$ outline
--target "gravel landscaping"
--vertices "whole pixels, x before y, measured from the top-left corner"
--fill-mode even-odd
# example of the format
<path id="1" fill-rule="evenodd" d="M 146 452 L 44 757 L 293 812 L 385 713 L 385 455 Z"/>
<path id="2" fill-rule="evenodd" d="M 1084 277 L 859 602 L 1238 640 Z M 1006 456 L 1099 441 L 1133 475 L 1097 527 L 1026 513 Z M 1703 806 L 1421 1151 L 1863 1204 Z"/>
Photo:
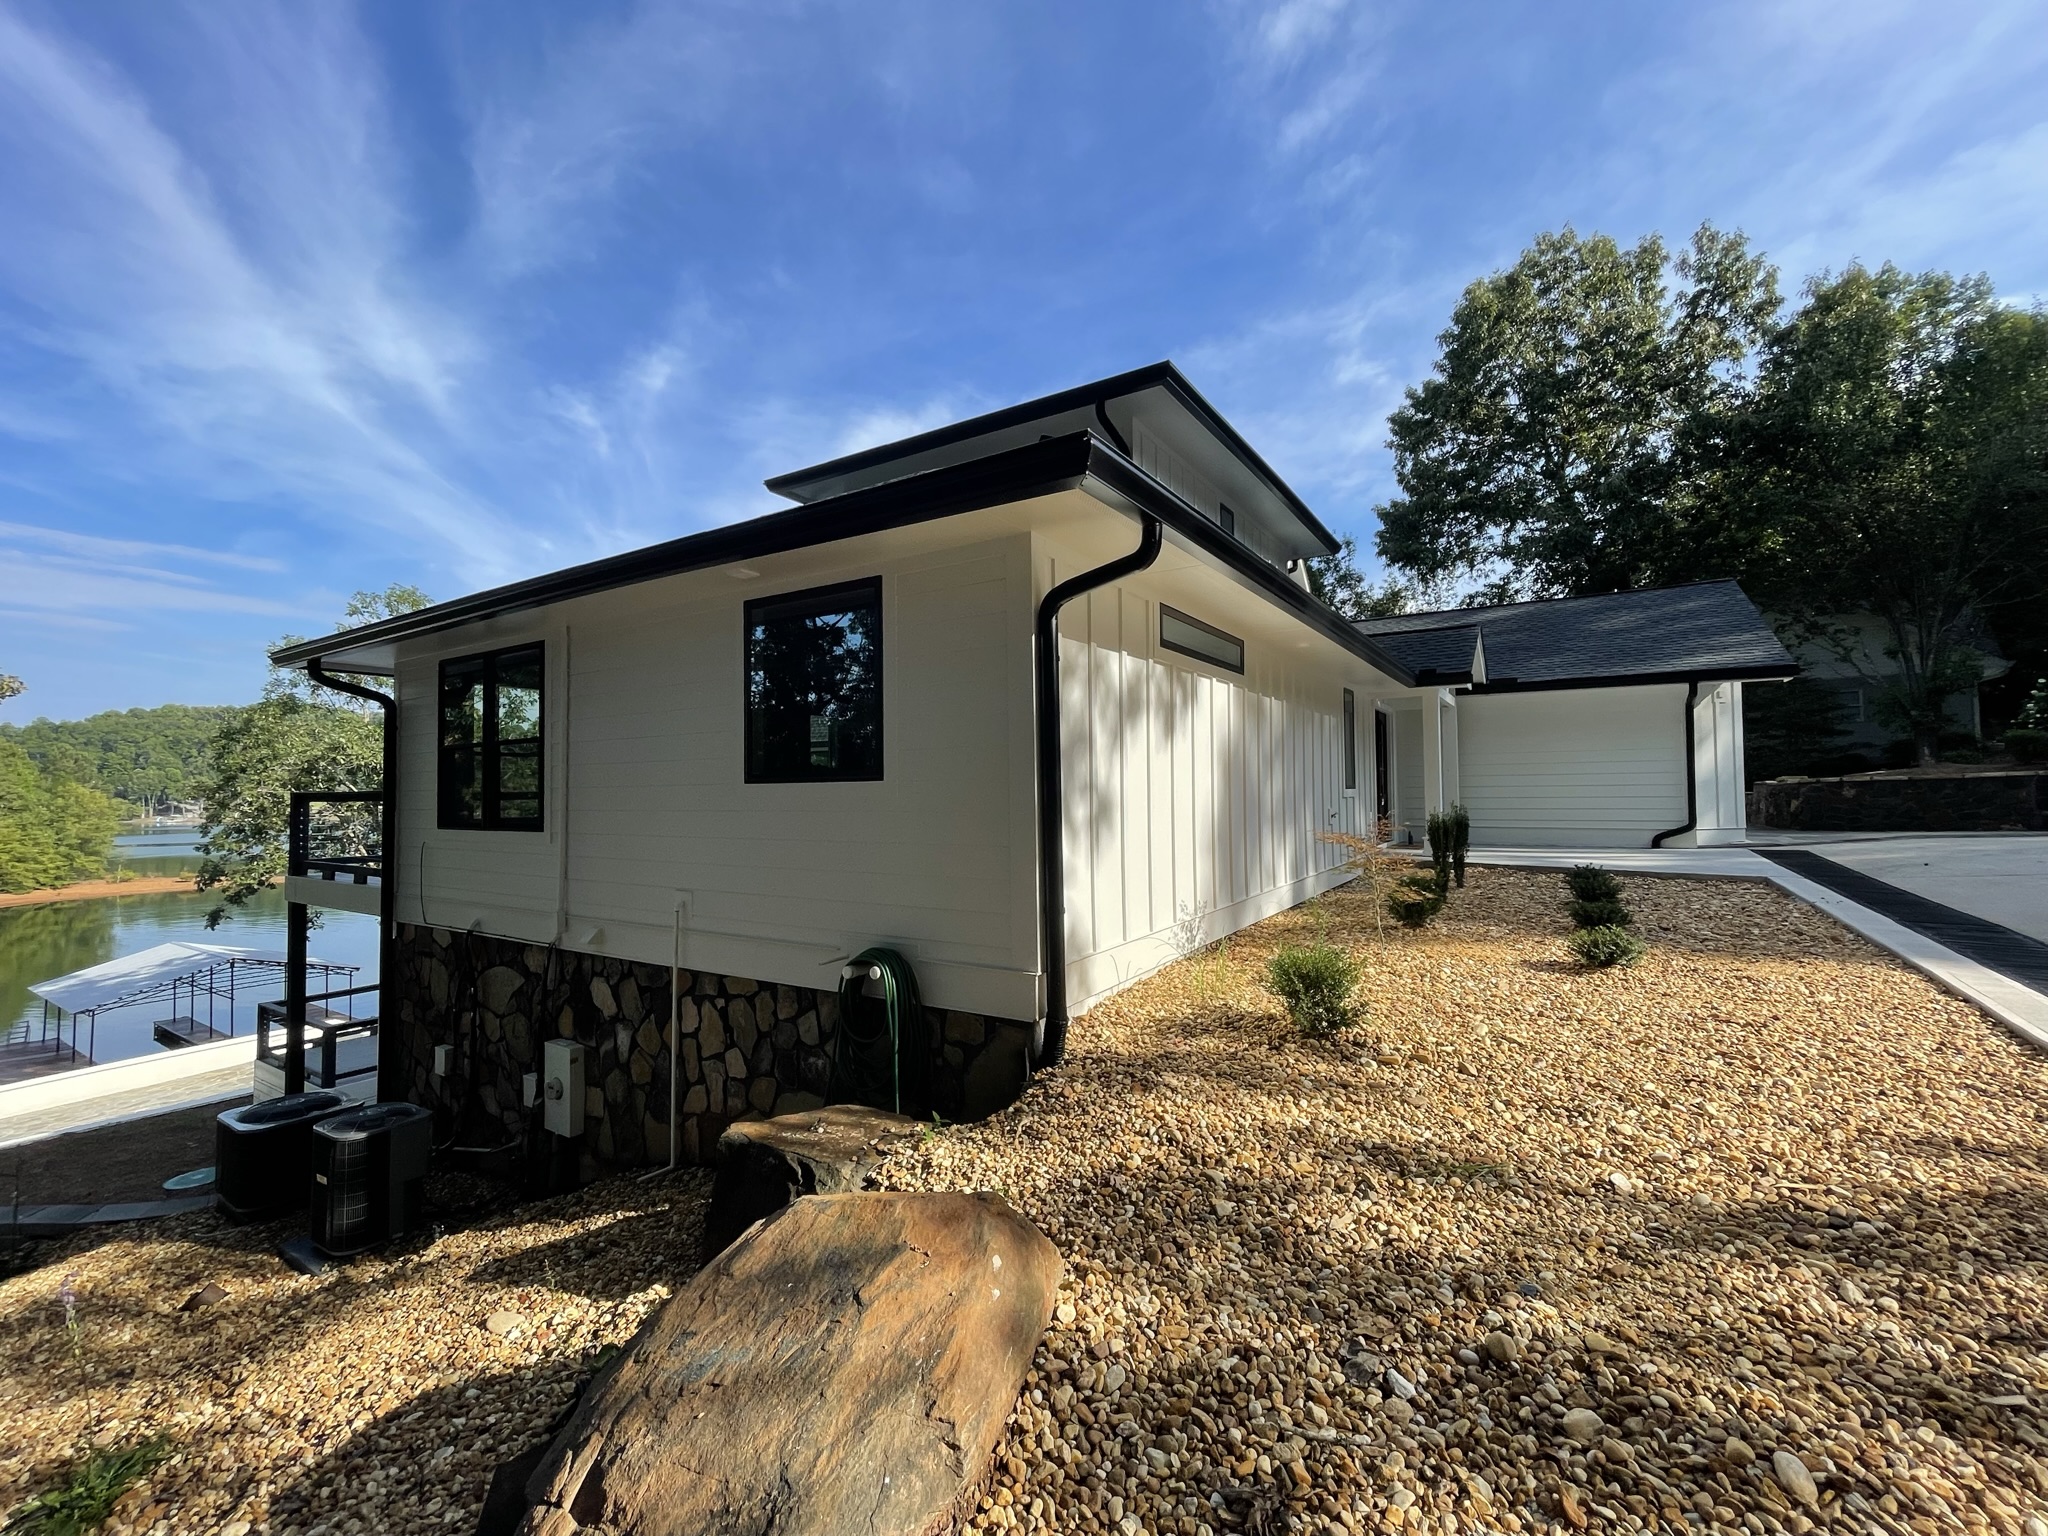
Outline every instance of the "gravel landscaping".
<path id="1" fill-rule="evenodd" d="M 1341 895 L 1265 923 L 1128 991 L 1076 1023 L 1071 1063 L 995 1121 L 950 1131 L 884 1170 L 895 1185 L 999 1187 L 1050 1234 L 1070 1276 L 977 1527 L 1057 1531 L 1722 1529 L 1923 1533 L 1970 1528 L 2048 1536 L 2048 1064 L 1972 1010 L 1813 911 L 1763 885 L 1636 879 L 1624 883 L 1651 954 L 1636 968 L 1587 974 L 1566 963 L 1562 894 L 1555 874 L 1481 869 L 1431 929 L 1378 936 L 1363 898 Z M 1326 935 L 1368 961 L 1369 1044 L 1314 1046 L 1292 1037 L 1257 980 L 1276 944 Z"/>
<path id="2" fill-rule="evenodd" d="M 1378 933 L 1364 898 L 1343 893 L 1272 920 L 1131 989 L 1075 1023 L 1070 1061 L 992 1121 L 943 1129 L 882 1167 L 892 1187 L 998 1189 L 1049 1233 L 1069 1264 L 1060 1302 L 972 1528 L 1136 1532 L 1664 1529 L 2047 1534 L 2048 1290 L 2048 1067 L 1979 1014 L 1819 915 L 1764 885 L 1628 879 L 1626 895 L 1652 951 L 1637 967 L 1589 974 L 1568 961 L 1562 893 L 1554 874 L 1478 868 L 1428 930 Z M 205 1215 L 57 1247 L 0 1288 L 0 1509 L 49 1483 L 82 1443 L 169 1435 L 176 1454 L 129 1495 L 108 1529 L 129 1533 L 439 1532 L 471 1529 L 493 1465 L 543 1433 L 607 1345 L 622 1342 L 694 1270 L 709 1175 L 690 1172 L 644 1184 L 618 1178 L 558 1201 L 498 1211 L 458 1179 L 437 1183 L 446 1233 L 312 1280 L 286 1273 L 270 1254 L 281 1228 L 227 1229 Z M 1362 955 L 1371 1020 L 1359 1037 L 1321 1044 L 1294 1037 L 1258 980 L 1275 946 L 1321 935 Z M 225 1296 L 181 1310 L 209 1282 Z"/>

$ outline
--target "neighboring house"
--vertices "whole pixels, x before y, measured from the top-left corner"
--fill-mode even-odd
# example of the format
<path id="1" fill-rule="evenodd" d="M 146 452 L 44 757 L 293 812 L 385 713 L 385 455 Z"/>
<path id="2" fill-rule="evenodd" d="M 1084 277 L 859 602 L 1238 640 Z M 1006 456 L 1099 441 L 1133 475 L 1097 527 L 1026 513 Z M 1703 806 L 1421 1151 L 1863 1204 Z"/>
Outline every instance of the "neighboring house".
<path id="1" fill-rule="evenodd" d="M 321 859 L 322 805 L 300 809 L 286 894 L 299 953 L 308 903 L 378 911 L 385 922 L 380 1091 L 440 1110 L 443 1135 L 483 1146 L 519 1132 L 544 1041 L 571 1036 L 587 1046 L 588 1151 L 603 1161 L 705 1160 L 732 1118 L 817 1105 L 831 1085 L 839 981 L 850 957 L 880 945 L 908 958 L 930 1011 L 934 1076 L 924 1108 L 952 1117 L 985 1113 L 1014 1097 L 1031 1066 L 1059 1059 L 1070 1016 L 1180 954 L 1345 882 L 1344 853 L 1322 834 L 1371 830 L 1378 793 L 1372 709 L 1420 764 L 1391 790 L 1406 816 L 1460 792 L 1440 722 L 1463 709 L 1583 709 L 1567 738 L 1606 774 L 1656 749 L 1678 764 L 1682 681 L 1631 689 L 1604 672 L 1581 689 L 1498 699 L 1473 663 L 1521 643 L 1490 614 L 1438 617 L 1447 649 L 1345 623 L 1307 593 L 1302 561 L 1337 548 L 1328 530 L 1171 365 L 1161 364 L 769 481 L 793 508 L 280 649 L 279 665 L 391 679 L 384 835 L 371 856 Z M 1789 672 L 1781 656 L 1744 655 L 1716 675 L 1694 651 L 1681 658 L 1700 677 Z M 1648 842 L 1625 817 L 1613 838 Z"/>
<path id="2" fill-rule="evenodd" d="M 1454 800 L 1467 807 L 1474 844 L 1496 846 L 1642 847 L 1740 843 L 1745 828 L 1741 693 L 1745 683 L 1784 680 L 1799 670 L 1753 604 L 1732 580 L 1673 588 L 1369 619 L 1357 625 L 1433 687 L 1377 700 L 1378 757 L 1386 764 L 1383 810 L 1409 842 L 1421 840 L 1428 813 Z"/>
<path id="3" fill-rule="evenodd" d="M 1903 738 L 1900 729 L 1884 721 L 1878 704 L 1886 687 L 1899 673 L 1898 661 L 1885 653 L 1891 642 L 1889 628 L 1873 614 L 1850 614 L 1830 622 L 1846 643 L 1840 648 L 1818 641 L 1795 641 L 1791 651 L 1801 665 L 1803 678 L 1826 690 L 1839 706 L 1838 724 L 1847 732 L 1829 750 L 1838 754 L 1861 752 L 1878 757 Z M 1969 624 L 1965 649 L 1975 658 L 1979 684 L 1948 698 L 1944 710 L 1955 734 L 1981 739 L 1983 732 L 1979 694 L 1982 684 L 2004 676 L 2012 668 L 1985 626 L 1973 619 Z"/>

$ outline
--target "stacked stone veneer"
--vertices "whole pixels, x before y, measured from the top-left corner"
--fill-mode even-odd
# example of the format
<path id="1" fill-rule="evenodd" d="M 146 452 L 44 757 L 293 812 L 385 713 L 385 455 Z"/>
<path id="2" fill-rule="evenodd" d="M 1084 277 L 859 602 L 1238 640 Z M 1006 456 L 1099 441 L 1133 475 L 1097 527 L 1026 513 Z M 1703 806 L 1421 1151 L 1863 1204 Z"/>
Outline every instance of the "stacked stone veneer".
<path id="1" fill-rule="evenodd" d="M 630 1166 L 668 1158 L 670 968 L 403 923 L 398 928 L 396 1038 L 389 1043 L 402 1078 L 383 1091 L 435 1109 L 441 1135 L 512 1138 L 528 1125 L 521 1078 L 539 1070 L 544 1042 L 572 1037 L 586 1046 L 586 1151 L 600 1163 Z M 680 1158 L 708 1164 L 720 1133 L 732 1122 L 821 1106 L 829 1087 L 839 1002 L 834 992 L 684 970 L 678 1009 Z M 950 1120 L 980 1118 L 1013 1101 L 1023 1087 L 1029 1026 L 975 1014 L 927 1009 L 925 1022 L 934 1065 L 932 1109 Z M 454 1046 L 453 1069 L 441 1078 L 432 1071 L 435 1046 Z"/>

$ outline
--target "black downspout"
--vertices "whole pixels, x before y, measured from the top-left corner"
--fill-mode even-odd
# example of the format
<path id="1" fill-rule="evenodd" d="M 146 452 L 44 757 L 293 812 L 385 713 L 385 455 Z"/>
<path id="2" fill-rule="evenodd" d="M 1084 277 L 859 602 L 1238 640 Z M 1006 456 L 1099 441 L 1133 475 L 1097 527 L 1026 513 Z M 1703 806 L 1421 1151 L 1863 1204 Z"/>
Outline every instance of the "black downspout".
<path id="1" fill-rule="evenodd" d="M 396 960 L 395 921 L 398 849 L 396 839 L 398 795 L 398 718 L 395 697 L 330 674 L 316 660 L 307 664 L 308 678 L 322 686 L 375 703 L 382 709 L 382 744 L 379 984 L 378 1007 L 378 1098 L 388 1098 L 398 1080 L 396 1053 Z"/>
<path id="2" fill-rule="evenodd" d="M 1032 1070 L 1057 1065 L 1063 1059 L 1068 1025 L 1065 981 L 1062 744 L 1059 702 L 1059 613 L 1069 600 L 1152 566 L 1162 548 L 1164 528 L 1155 515 L 1144 513 L 1139 546 L 1129 554 L 1056 585 L 1046 594 L 1037 611 L 1034 654 L 1038 808 L 1039 899 L 1045 986 L 1045 1013 L 1033 1038 Z"/>
<path id="3" fill-rule="evenodd" d="M 1697 824 L 1696 723 L 1696 709 L 1699 679 L 1689 680 L 1684 708 L 1684 759 L 1687 800 L 1687 817 L 1684 823 L 1656 834 L 1649 845 L 1654 849 L 1662 847 L 1668 838 L 1693 832 Z"/>

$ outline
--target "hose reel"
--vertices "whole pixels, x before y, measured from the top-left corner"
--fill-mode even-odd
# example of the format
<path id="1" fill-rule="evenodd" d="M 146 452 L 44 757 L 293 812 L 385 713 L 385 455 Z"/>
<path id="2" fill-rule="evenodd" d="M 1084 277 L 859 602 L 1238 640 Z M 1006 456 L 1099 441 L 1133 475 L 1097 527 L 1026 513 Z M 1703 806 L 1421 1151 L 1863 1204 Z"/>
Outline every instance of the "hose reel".
<path id="1" fill-rule="evenodd" d="M 894 949 L 875 947 L 860 952 L 842 969 L 839 993 L 839 1024 L 833 1038 L 829 1102 L 852 1102 L 920 1117 L 930 1108 L 929 1066 L 930 1042 L 914 971 L 907 960 Z M 880 983 L 881 997 L 868 996 L 869 984 Z"/>

